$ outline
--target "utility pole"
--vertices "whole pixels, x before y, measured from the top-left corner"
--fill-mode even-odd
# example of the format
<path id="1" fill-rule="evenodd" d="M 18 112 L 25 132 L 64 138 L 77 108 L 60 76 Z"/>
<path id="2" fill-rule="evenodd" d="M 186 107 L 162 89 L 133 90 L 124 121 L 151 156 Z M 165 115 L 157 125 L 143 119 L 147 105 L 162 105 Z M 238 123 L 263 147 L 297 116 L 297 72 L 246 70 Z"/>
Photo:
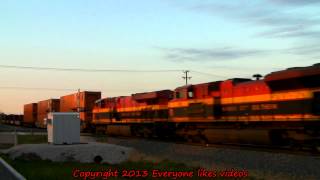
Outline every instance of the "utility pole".
<path id="1" fill-rule="evenodd" d="M 188 76 L 188 73 L 191 71 L 187 70 L 182 72 L 186 75 L 181 78 L 185 79 L 185 82 L 187 86 L 188 84 L 188 78 L 189 80 L 193 77 Z"/>

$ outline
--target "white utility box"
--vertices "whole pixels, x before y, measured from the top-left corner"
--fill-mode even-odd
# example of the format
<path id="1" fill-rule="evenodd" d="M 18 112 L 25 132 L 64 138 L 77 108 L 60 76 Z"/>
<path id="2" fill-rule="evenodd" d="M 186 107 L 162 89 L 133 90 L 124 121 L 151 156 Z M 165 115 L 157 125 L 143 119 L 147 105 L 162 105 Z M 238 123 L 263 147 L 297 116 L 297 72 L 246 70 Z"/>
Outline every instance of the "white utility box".
<path id="1" fill-rule="evenodd" d="M 68 112 L 62 113 L 64 112 L 53 112 L 48 114 L 47 123 L 47 125 L 48 143 L 57 144 L 76 144 L 80 143 L 80 122 L 79 115 L 78 113 Z"/>

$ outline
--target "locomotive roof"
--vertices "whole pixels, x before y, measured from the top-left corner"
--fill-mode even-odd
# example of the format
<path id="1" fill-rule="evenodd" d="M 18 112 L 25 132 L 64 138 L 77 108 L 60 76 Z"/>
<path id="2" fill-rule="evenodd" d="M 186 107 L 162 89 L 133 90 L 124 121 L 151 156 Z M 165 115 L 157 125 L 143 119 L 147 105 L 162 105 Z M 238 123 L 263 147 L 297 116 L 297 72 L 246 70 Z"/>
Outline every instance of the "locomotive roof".
<path id="1" fill-rule="evenodd" d="M 259 84 L 264 85 L 265 84 L 264 80 L 252 80 L 250 81 L 242 82 L 238 84 L 237 83 L 237 87 L 247 86 L 254 85 L 258 85 Z"/>
<path id="2" fill-rule="evenodd" d="M 95 101 L 95 103 L 100 103 L 98 102 L 109 100 L 113 100 L 117 98 L 118 97 L 105 97 L 107 98 L 102 98 Z"/>
<path id="3" fill-rule="evenodd" d="M 142 93 L 138 93 L 132 94 L 132 98 L 136 100 L 140 100 L 153 99 L 161 97 L 170 97 L 172 93 L 172 91 L 170 90 L 159 90 L 161 91 L 146 92 Z"/>
<path id="4" fill-rule="evenodd" d="M 197 86 L 207 86 L 211 84 L 213 85 L 217 85 L 217 86 L 223 81 L 214 81 L 210 82 L 197 84 L 194 84 L 193 86 L 193 84 L 182 86 L 176 88 L 175 91 L 183 89 L 186 89 L 190 87 Z"/>
<path id="5" fill-rule="evenodd" d="M 233 79 L 229 79 L 227 80 L 233 82 L 231 83 L 235 85 L 239 83 L 252 82 L 252 79 L 244 78 L 231 78 Z"/>
<path id="6" fill-rule="evenodd" d="M 278 71 L 270 73 L 271 74 L 266 75 L 265 80 L 266 81 L 274 81 L 288 79 L 300 77 L 307 76 L 320 75 L 320 63 L 305 67 L 297 67 L 289 68 L 285 70 Z"/>

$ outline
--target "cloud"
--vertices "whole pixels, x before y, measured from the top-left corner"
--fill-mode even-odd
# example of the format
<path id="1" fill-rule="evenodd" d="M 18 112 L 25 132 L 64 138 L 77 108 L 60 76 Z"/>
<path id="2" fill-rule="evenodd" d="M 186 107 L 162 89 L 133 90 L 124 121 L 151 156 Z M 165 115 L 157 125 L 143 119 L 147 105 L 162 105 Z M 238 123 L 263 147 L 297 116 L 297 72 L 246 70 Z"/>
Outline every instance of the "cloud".
<path id="1" fill-rule="evenodd" d="M 320 39 L 320 31 L 308 29 L 303 28 L 305 27 L 297 26 L 293 26 L 293 27 L 275 28 L 271 30 L 265 31 L 261 33 L 259 33 L 256 35 L 260 37 L 275 38 L 288 38 L 292 37 L 299 38 L 307 38 Z"/>
<path id="2" fill-rule="evenodd" d="M 312 54 L 313 56 L 315 55 L 319 55 L 318 58 L 320 55 L 320 46 L 316 44 L 312 44 L 314 45 L 308 45 L 298 46 L 291 48 L 288 49 L 283 52 L 293 54 L 305 56 L 308 55 Z"/>
<path id="3" fill-rule="evenodd" d="M 238 49 L 230 47 L 225 47 L 223 48 L 204 49 L 196 48 L 160 48 L 161 50 L 165 52 L 167 60 L 168 59 L 174 61 L 180 61 L 178 62 L 185 61 L 216 61 L 229 60 L 233 60 L 246 57 L 264 53 L 266 53 L 266 51 L 259 50 L 253 49 Z"/>
<path id="4" fill-rule="evenodd" d="M 320 45 L 316 44 L 309 44 L 291 47 L 292 48 L 278 49 L 270 49 L 266 50 L 256 49 L 247 49 L 230 47 L 214 48 L 210 49 L 202 48 L 165 48 L 155 47 L 159 50 L 163 51 L 165 55 L 165 58 L 175 62 L 184 62 L 191 61 L 198 62 L 221 61 L 230 61 L 255 56 L 261 56 L 261 55 L 265 56 L 276 53 L 298 55 L 304 57 L 309 57 L 309 56 L 313 59 L 319 59 L 320 55 Z"/>
<path id="5" fill-rule="evenodd" d="M 270 1 L 274 3 L 268 3 L 268 1 L 260 2 L 249 2 L 241 1 L 230 3 L 200 3 L 192 6 L 187 9 L 201 13 L 208 13 L 225 19 L 229 19 L 236 22 L 241 23 L 245 25 L 252 25 L 260 31 L 255 36 L 266 38 L 308 38 L 319 37 L 320 30 L 319 26 L 320 22 L 320 18 L 317 14 L 313 14 L 309 12 L 305 11 L 300 11 L 295 8 L 285 8 L 281 6 L 277 6 L 277 4 L 282 3 L 288 3 L 296 4 L 306 2 L 302 0 L 298 2 L 298 0 L 289 1 L 281 0 L 278 1 L 274 0 Z M 305 3 L 311 3 L 316 1 L 309 0 Z"/>
<path id="6" fill-rule="evenodd" d="M 320 4 L 320 0 L 264 0 L 258 1 L 240 0 L 238 1 L 219 1 L 215 2 L 205 1 L 195 1 L 191 4 L 187 4 L 182 3 L 181 8 L 192 12 L 208 14 L 222 19 L 229 22 L 236 23 L 246 28 L 251 28 L 256 31 L 250 36 L 253 38 L 268 39 L 272 38 L 284 42 L 285 46 L 281 49 L 269 49 L 265 50 L 249 49 L 240 49 L 228 47 L 224 48 L 203 49 L 199 48 L 179 48 L 165 49 L 166 58 L 176 61 L 211 61 L 232 60 L 250 56 L 273 53 L 297 55 L 308 59 L 313 57 L 313 59 L 320 56 L 320 25 L 320 18 L 319 11 L 316 7 Z"/>
<path id="7" fill-rule="evenodd" d="M 282 5 L 298 6 L 304 5 L 315 4 L 320 4 L 319 0 L 269 0 L 270 2 Z"/>

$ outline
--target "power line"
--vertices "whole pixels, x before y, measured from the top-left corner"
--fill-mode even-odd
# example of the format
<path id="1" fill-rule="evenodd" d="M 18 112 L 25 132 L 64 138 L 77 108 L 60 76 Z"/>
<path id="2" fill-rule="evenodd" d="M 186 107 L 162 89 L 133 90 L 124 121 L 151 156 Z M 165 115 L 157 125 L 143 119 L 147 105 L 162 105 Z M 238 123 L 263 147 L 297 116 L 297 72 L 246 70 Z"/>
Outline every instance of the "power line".
<path id="1" fill-rule="evenodd" d="M 31 90 L 48 91 L 78 91 L 78 89 L 76 88 L 72 89 L 52 88 L 48 88 L 34 87 L 30 87 L 12 86 L 0 86 L 0 89 L 6 89 L 23 90 Z M 113 92 L 117 92 L 128 91 L 125 89 L 91 89 L 81 88 L 82 90 L 89 91 L 100 91 Z M 135 91 L 153 91 L 153 89 L 138 89 Z"/>
<path id="2" fill-rule="evenodd" d="M 33 70 L 38 70 L 57 71 L 65 71 L 84 72 L 124 72 L 141 73 L 145 72 L 154 73 L 174 72 L 180 72 L 185 70 L 178 69 L 174 69 L 150 70 L 143 70 L 123 69 L 92 69 L 72 68 L 64 68 L 46 67 L 26 66 L 5 65 L 4 65 L 0 65 L 0 68 L 11 69 Z M 192 72 L 205 75 L 222 78 L 226 78 L 226 76 L 223 76 L 209 73 L 192 70 L 188 71 L 191 72 Z"/>
<path id="3" fill-rule="evenodd" d="M 203 72 L 198 71 L 190 70 L 192 72 L 205 75 L 214 77 L 223 78 L 229 78 L 227 76 L 223 76 L 209 73 Z"/>
<path id="4" fill-rule="evenodd" d="M 181 72 L 182 70 L 173 69 L 169 70 L 168 69 L 160 70 L 142 70 L 124 69 L 91 69 L 73 68 L 62 68 L 48 67 L 44 67 L 26 66 L 22 66 L 4 65 L 0 65 L 0 68 L 12 69 L 16 69 L 35 70 L 39 70 L 58 71 L 63 71 L 88 72 L 131 72 L 135 73 L 146 72 L 153 73 L 172 72 Z"/>
<path id="5" fill-rule="evenodd" d="M 52 88 L 48 88 L 32 87 L 24 87 L 8 86 L 0 86 L 0 89 L 9 89 L 24 90 L 37 90 L 52 91 L 76 91 L 76 89 L 64 89 Z"/>
<path id="6" fill-rule="evenodd" d="M 179 72 L 184 71 L 185 73 L 185 70 L 178 69 L 174 69 L 150 70 L 143 70 L 123 69 L 92 69 L 72 68 L 64 68 L 46 67 L 26 66 L 5 65 L 4 65 L 0 65 L 0 68 L 11 69 L 33 70 L 38 70 L 57 71 L 65 71 L 84 72 L 123 72 L 142 73 L 146 72 L 151 73 L 155 73 L 174 72 Z M 226 76 L 223 76 L 209 73 L 192 70 L 188 70 L 188 72 L 192 72 L 209 76 L 222 78 L 226 78 Z"/>

